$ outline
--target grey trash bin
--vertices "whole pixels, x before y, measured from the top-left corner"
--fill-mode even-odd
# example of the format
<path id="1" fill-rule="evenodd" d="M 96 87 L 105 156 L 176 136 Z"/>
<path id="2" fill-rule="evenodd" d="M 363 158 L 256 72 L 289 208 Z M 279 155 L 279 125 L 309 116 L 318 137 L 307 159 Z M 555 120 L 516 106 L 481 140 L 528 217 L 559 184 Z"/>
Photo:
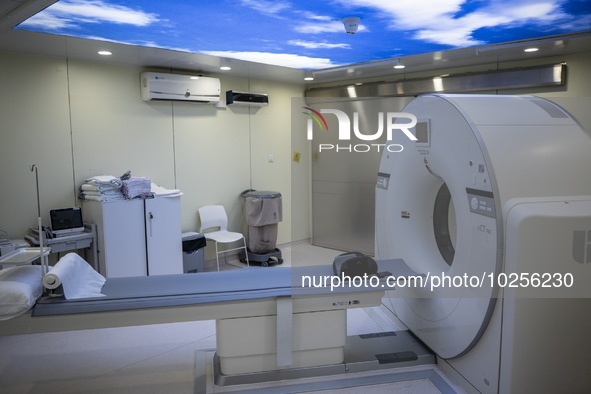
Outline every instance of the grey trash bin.
<path id="1" fill-rule="evenodd" d="M 281 252 L 276 246 L 278 228 L 278 224 L 282 219 L 282 198 L 281 193 L 272 191 L 263 191 L 247 190 L 240 195 L 245 198 L 245 210 L 246 220 L 248 227 L 248 257 L 250 262 L 260 262 L 262 266 L 267 266 L 271 263 L 282 263 Z"/>
<path id="2" fill-rule="evenodd" d="M 202 234 L 195 232 L 188 232 L 182 234 L 183 264 L 183 273 L 195 273 L 204 271 L 204 248 L 206 243 L 205 236 Z"/>

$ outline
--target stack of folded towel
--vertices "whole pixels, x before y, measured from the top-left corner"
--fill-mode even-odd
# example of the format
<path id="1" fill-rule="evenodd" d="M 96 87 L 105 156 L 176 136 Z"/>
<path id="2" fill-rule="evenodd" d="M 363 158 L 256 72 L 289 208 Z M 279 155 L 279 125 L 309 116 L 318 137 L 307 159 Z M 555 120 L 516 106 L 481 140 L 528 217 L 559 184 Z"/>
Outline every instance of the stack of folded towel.
<path id="1" fill-rule="evenodd" d="M 107 201 L 124 200 L 125 198 L 122 193 L 121 189 L 123 183 L 120 178 L 109 175 L 103 175 L 99 176 L 95 176 L 87 179 L 80 187 L 79 199 L 92 200 L 105 202 Z"/>
<path id="2" fill-rule="evenodd" d="M 123 195 L 126 199 L 143 198 L 149 198 L 154 196 L 151 190 L 151 183 L 150 179 L 143 177 L 130 177 L 122 181 L 122 191 Z"/>
<path id="3" fill-rule="evenodd" d="M 80 187 L 80 191 L 79 198 L 85 200 L 92 200 L 104 202 L 131 199 L 140 199 L 151 198 L 155 196 L 162 196 L 171 197 L 183 195 L 180 190 L 174 189 L 172 190 L 164 188 L 152 183 L 150 179 L 143 177 L 132 177 L 129 171 L 120 177 L 105 175 L 96 176 L 86 179 Z"/>

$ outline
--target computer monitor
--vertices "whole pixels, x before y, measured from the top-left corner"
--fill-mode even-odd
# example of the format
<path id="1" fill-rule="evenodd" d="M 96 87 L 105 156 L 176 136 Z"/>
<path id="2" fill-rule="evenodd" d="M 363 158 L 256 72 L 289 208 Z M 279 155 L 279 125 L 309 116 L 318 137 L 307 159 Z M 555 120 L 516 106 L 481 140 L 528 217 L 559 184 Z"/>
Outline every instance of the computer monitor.
<path id="1" fill-rule="evenodd" d="M 62 236 L 84 231 L 84 227 L 81 208 L 77 207 L 72 208 L 56 209 L 50 211 L 51 229 L 53 236 Z"/>

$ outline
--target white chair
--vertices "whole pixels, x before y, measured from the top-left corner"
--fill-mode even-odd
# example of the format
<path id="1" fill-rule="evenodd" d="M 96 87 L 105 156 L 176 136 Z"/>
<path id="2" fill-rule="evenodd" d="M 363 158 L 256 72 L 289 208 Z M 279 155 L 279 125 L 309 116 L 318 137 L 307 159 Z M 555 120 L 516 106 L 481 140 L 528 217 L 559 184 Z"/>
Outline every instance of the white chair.
<path id="1" fill-rule="evenodd" d="M 248 254 L 245 237 L 241 233 L 235 232 L 231 232 L 227 230 L 228 220 L 226 212 L 223 206 L 219 205 L 212 205 L 199 208 L 199 212 L 201 223 L 200 231 L 206 238 L 215 242 L 216 252 L 216 259 L 218 271 L 220 270 L 219 261 L 219 254 L 244 249 L 247 266 L 249 266 Z M 235 248 L 219 251 L 218 247 L 218 243 L 223 244 L 227 244 L 242 240 L 243 242 L 243 246 Z"/>

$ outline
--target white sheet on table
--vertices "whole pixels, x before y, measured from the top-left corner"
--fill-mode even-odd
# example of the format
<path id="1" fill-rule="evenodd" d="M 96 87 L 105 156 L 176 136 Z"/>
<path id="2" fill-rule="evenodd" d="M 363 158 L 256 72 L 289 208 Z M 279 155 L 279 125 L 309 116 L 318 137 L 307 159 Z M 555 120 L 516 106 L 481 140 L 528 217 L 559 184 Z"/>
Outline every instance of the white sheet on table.
<path id="1" fill-rule="evenodd" d="M 43 278 L 43 285 L 49 289 L 54 289 L 62 285 L 66 299 L 90 298 L 104 296 L 101 291 L 106 279 L 92 268 L 87 262 L 75 253 L 69 253 L 58 261 L 55 265 Z"/>

